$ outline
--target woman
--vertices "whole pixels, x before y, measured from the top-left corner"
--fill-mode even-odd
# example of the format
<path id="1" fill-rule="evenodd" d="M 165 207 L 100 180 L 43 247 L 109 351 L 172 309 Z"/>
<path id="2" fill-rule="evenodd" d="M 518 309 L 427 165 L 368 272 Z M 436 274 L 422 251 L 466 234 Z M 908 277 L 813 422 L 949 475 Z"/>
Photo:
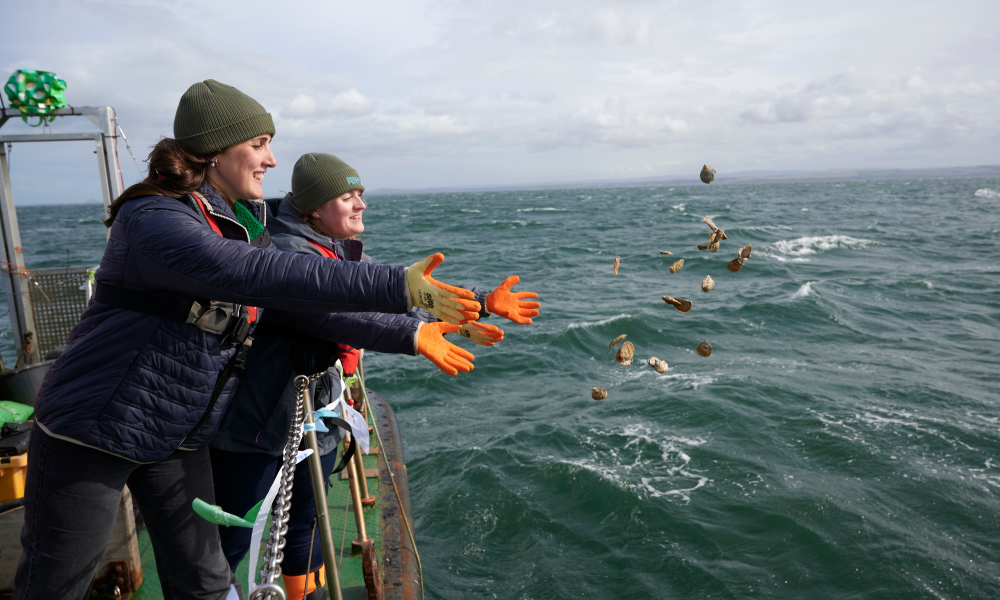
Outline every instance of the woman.
<path id="1" fill-rule="evenodd" d="M 422 354 L 444 371 L 454 375 L 457 362 L 467 352 L 444 342 L 452 356 L 439 356 L 423 338 L 429 332 L 457 332 L 480 344 L 491 345 L 503 339 L 503 332 L 497 327 L 472 323 L 461 326 L 429 322 L 437 319 L 422 310 L 418 317 L 416 311 L 409 316 L 340 313 L 341 327 L 333 336 L 320 337 L 291 334 L 265 320 L 247 359 L 248 375 L 242 381 L 211 449 L 217 503 L 227 512 L 242 515 L 263 498 L 277 471 L 297 393 L 291 383 L 296 375 L 321 372 L 340 357 L 345 374 L 353 374 L 358 361 L 356 348 L 412 355 Z M 291 193 L 279 200 L 269 200 L 268 230 L 276 247 L 291 252 L 323 256 L 334 260 L 371 262 L 357 236 L 363 232 L 364 188 L 357 171 L 333 155 L 316 153 L 303 155 L 294 166 Z M 324 569 L 319 535 L 313 533 L 315 511 L 309 469 L 300 468 L 295 471 L 292 505 L 282 566 L 282 576 L 289 599 L 326 599 Z M 481 305 L 520 323 L 530 323 L 540 304 L 520 300 L 538 296 L 530 292 L 510 293 L 509 289 L 518 279 L 513 277 L 491 294 L 471 287 Z M 234 571 L 250 547 L 250 529 L 227 527 L 220 530 L 223 549 Z M 334 426 L 329 433 L 318 435 L 324 476 L 328 478 L 333 468 L 342 431 Z M 331 368 L 318 383 L 313 405 L 319 407 L 335 400 L 330 392 L 341 389 L 338 370 Z"/>
<path id="2" fill-rule="evenodd" d="M 174 139 L 161 139 L 150 155 L 147 181 L 130 187 L 110 207 L 108 243 L 96 279 L 95 299 L 71 334 L 66 349 L 47 374 L 35 404 L 36 429 L 30 443 L 21 556 L 16 576 L 14 598 L 86 598 L 113 524 L 123 488 L 127 483 L 140 509 L 151 538 L 165 598 L 235 598 L 232 576 L 220 547 L 217 527 L 200 519 L 190 508 L 194 497 L 211 500 L 213 492 L 207 441 L 212 437 L 236 387 L 259 307 L 309 312 L 291 322 L 319 332 L 330 325 L 328 312 L 364 310 L 399 314 L 427 304 L 453 322 L 475 317 L 479 308 L 469 292 L 434 282 L 429 276 L 440 254 L 408 268 L 338 262 L 280 252 L 269 243 L 262 202 L 261 179 L 276 162 L 268 144 L 275 131 L 271 116 L 256 101 L 230 86 L 208 80 L 192 85 L 181 98 L 174 120 Z"/>

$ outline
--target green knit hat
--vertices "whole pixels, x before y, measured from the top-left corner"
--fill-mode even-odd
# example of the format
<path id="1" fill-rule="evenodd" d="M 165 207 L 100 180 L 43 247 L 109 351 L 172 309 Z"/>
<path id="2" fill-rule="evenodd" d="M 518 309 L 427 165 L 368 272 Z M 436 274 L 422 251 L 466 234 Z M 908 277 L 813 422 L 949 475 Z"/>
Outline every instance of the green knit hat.
<path id="1" fill-rule="evenodd" d="M 350 191 L 357 190 L 363 192 L 365 188 L 356 170 L 335 156 L 322 153 L 309 153 L 300 157 L 294 166 L 292 176 L 292 193 L 291 202 L 296 209 L 302 213 L 308 213 L 318 208 L 330 200 Z"/>
<path id="2" fill-rule="evenodd" d="M 256 101 L 233 87 L 209 79 L 192 85 L 181 97 L 175 116 L 173 129 L 175 138 L 182 148 L 196 155 L 204 156 L 218 152 L 240 142 L 265 134 L 274 135 L 275 129 L 271 115 Z"/>

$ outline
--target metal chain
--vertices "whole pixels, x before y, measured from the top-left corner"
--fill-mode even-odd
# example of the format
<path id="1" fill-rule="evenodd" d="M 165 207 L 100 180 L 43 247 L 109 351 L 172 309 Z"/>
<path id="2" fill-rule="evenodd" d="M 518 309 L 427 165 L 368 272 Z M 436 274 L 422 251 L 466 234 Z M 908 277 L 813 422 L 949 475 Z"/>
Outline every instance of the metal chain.
<path id="1" fill-rule="evenodd" d="M 296 458 L 303 435 L 303 425 L 305 418 L 303 410 L 305 390 L 311 381 L 317 379 L 321 374 L 311 376 L 299 375 L 294 380 L 296 391 L 296 405 L 289 431 L 288 440 L 283 451 L 283 462 L 281 470 L 281 479 L 272 515 L 272 525 L 261 569 L 261 586 L 256 589 L 252 600 L 269 600 L 274 594 L 284 600 L 284 593 L 274 583 L 281 573 L 281 565 L 290 512 Z"/>

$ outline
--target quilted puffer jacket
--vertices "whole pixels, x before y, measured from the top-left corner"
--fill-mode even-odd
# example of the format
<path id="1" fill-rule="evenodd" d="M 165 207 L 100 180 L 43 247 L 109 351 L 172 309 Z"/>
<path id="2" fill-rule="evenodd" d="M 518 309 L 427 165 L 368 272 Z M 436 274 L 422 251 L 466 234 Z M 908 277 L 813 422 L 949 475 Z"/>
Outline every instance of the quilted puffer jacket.
<path id="1" fill-rule="evenodd" d="M 50 435 L 95 448 L 141 463 L 163 460 L 179 447 L 194 449 L 204 446 L 214 434 L 239 381 L 235 376 L 229 381 L 211 414 L 191 439 L 185 439 L 207 409 L 218 375 L 236 349 L 231 345 L 221 345 L 219 336 L 200 330 L 194 325 L 110 306 L 94 301 L 70 335 L 66 349 L 46 375 L 35 405 L 36 423 Z M 299 311 L 300 325 L 321 330 L 329 323 L 326 311 L 405 313 L 409 307 L 404 268 L 342 261 L 280 251 L 272 246 L 256 248 L 228 205 L 209 185 L 201 190 L 224 236 L 215 233 L 192 198 L 182 201 L 164 197 L 137 198 L 124 204 L 116 217 L 97 276 L 98 283 L 173 299 L 205 298 L 263 308 Z M 262 202 L 241 201 L 262 223 L 267 220 Z"/>

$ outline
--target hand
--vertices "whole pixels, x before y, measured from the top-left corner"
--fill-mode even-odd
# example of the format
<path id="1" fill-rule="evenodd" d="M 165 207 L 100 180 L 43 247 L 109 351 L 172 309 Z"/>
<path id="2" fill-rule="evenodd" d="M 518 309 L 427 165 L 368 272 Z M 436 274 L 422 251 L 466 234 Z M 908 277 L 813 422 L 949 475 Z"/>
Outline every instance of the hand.
<path id="1" fill-rule="evenodd" d="M 510 293 L 510 289 L 519 282 L 519 276 L 510 276 L 486 297 L 486 306 L 488 311 L 520 324 L 532 324 L 532 317 L 538 316 L 541 304 L 537 302 L 521 302 L 527 298 L 537 298 L 538 294 L 527 292 Z"/>
<path id="2" fill-rule="evenodd" d="M 493 346 L 497 342 L 504 340 L 504 332 L 496 326 L 476 322 L 472 322 L 462 326 L 457 332 L 460 335 L 469 339 L 476 344 L 487 346 Z"/>
<path id="3" fill-rule="evenodd" d="M 437 253 L 407 268 L 406 275 L 408 289 L 413 306 L 425 309 L 438 318 L 450 324 L 460 325 L 479 318 L 480 304 L 474 300 L 475 296 L 471 291 L 441 283 L 432 278 L 430 274 L 444 259 L 444 254 Z"/>
<path id="4" fill-rule="evenodd" d="M 459 325 L 437 322 L 421 324 L 418 332 L 417 345 L 418 352 L 436 365 L 439 369 L 453 376 L 460 372 L 467 372 L 473 369 L 473 365 L 471 361 L 475 358 L 473 354 L 445 340 L 442 335 L 459 330 Z"/>

